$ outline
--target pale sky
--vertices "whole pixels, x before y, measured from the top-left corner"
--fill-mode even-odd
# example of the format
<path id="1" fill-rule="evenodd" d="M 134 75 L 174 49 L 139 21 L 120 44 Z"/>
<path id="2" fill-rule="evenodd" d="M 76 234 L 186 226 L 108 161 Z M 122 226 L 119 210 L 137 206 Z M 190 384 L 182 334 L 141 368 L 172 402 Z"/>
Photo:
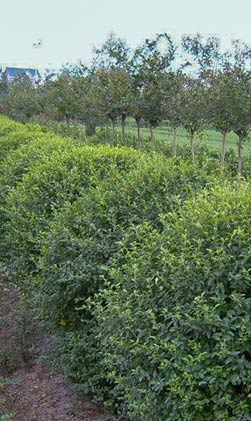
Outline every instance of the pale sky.
<path id="1" fill-rule="evenodd" d="M 24 64 L 46 66 L 59 66 L 68 62 L 76 62 L 79 58 L 86 63 L 90 57 L 93 45 L 100 46 L 106 39 L 109 32 L 113 31 L 119 36 L 126 39 L 129 45 L 134 46 L 142 42 L 145 38 L 164 31 L 174 35 L 178 41 L 181 35 L 189 33 L 219 34 L 225 43 L 234 38 L 239 38 L 251 44 L 251 0 L 206 0 L 96 0 L 0 0 L 0 12 L 1 16 L 0 31 L 0 63 L 13 64 Z M 42 39 L 42 48 L 34 49 L 32 44 Z"/>

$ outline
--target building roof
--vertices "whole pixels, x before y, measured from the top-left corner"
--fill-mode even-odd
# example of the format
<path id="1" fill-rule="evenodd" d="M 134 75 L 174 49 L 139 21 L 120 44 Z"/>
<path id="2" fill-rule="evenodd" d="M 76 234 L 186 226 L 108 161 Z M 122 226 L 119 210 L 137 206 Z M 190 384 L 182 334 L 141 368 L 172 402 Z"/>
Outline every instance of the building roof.
<path id="1" fill-rule="evenodd" d="M 17 76 L 21 74 L 25 74 L 29 76 L 32 80 L 39 80 L 41 79 L 41 75 L 38 69 L 31 68 L 27 68 L 9 67 L 8 66 L 3 70 L 5 70 L 7 78 L 7 80 L 12 80 Z"/>

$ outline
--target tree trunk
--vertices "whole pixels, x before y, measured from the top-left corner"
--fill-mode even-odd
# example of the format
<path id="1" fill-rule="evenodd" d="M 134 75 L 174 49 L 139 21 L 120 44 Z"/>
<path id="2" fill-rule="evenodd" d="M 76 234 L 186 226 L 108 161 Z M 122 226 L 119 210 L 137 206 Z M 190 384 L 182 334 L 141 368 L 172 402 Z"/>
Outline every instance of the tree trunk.
<path id="1" fill-rule="evenodd" d="M 115 145 L 115 122 L 113 118 L 112 121 L 112 144 Z"/>
<path id="2" fill-rule="evenodd" d="M 141 133 L 140 124 L 140 118 L 135 118 L 136 123 L 137 127 L 137 138 L 138 146 L 141 147 L 142 143 Z"/>
<path id="3" fill-rule="evenodd" d="M 195 163 L 195 158 L 194 143 L 194 134 L 193 132 L 190 136 L 190 142 L 191 150 L 192 162 Z"/>
<path id="4" fill-rule="evenodd" d="M 174 127 L 173 130 L 173 157 L 176 157 L 177 155 L 177 127 Z"/>
<path id="5" fill-rule="evenodd" d="M 122 116 L 121 119 L 122 135 L 122 145 L 125 145 L 126 144 L 125 131 L 125 125 L 126 117 L 124 116 Z"/>
<path id="6" fill-rule="evenodd" d="M 222 142 L 221 159 L 221 167 L 224 168 L 225 163 L 226 147 L 226 142 L 227 132 L 224 131 L 222 134 Z"/>
<path id="7" fill-rule="evenodd" d="M 150 123 L 149 127 L 150 131 L 150 136 L 151 148 L 154 149 L 155 145 L 155 141 L 154 137 L 153 128 L 152 124 Z"/>
<path id="8" fill-rule="evenodd" d="M 105 143 L 109 143 L 109 126 L 106 125 L 105 128 Z"/>
<path id="9" fill-rule="evenodd" d="M 241 178 L 242 174 L 242 158 L 243 142 L 243 136 L 239 136 L 238 141 L 238 145 L 237 143 L 238 147 L 238 178 Z"/>

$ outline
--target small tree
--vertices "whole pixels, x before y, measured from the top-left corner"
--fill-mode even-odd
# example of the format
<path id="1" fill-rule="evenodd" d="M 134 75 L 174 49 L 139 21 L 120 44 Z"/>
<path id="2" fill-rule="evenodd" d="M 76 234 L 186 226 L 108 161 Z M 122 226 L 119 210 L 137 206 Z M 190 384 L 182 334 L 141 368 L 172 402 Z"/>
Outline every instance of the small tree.
<path id="1" fill-rule="evenodd" d="M 76 110 L 76 100 L 73 93 L 71 77 L 63 74 L 54 79 L 48 78 L 44 84 L 40 89 L 40 96 L 43 112 L 47 119 L 59 121 L 68 121 L 75 114 Z"/>
<path id="2" fill-rule="evenodd" d="M 96 74 L 90 73 L 84 76 L 83 76 L 75 81 L 76 85 L 77 85 L 76 90 L 79 103 L 79 114 L 78 118 L 85 124 L 85 131 L 87 136 L 90 136 L 94 134 L 97 126 L 103 126 L 107 123 L 107 119 L 103 102 L 102 95 L 100 95 L 100 90 L 99 81 Z"/>
<path id="3" fill-rule="evenodd" d="M 238 138 L 237 146 L 238 152 L 238 176 L 240 177 L 242 173 L 242 160 L 243 142 L 247 139 L 251 126 L 251 74 L 241 69 L 235 69 L 229 76 L 232 89 L 231 102 L 232 111 L 231 116 L 231 120 L 232 130 L 237 134 Z"/>
<path id="4" fill-rule="evenodd" d="M 113 143 L 115 136 L 115 123 L 118 118 L 120 118 L 122 130 L 122 143 L 126 144 L 125 135 L 125 123 L 130 111 L 132 96 L 132 83 L 129 68 L 129 60 L 130 50 L 127 46 L 125 41 L 117 36 L 113 33 L 110 33 L 106 41 L 101 48 L 94 50 L 94 57 L 92 67 L 99 80 L 100 93 L 102 97 L 106 115 L 110 120 L 112 124 L 113 136 Z"/>
<path id="5" fill-rule="evenodd" d="M 182 113 L 181 104 L 183 81 L 184 77 L 180 70 L 176 72 L 168 72 L 163 79 L 162 89 L 163 93 L 162 109 L 162 113 L 164 117 L 168 120 L 173 129 L 173 156 L 176 157 L 177 155 L 177 128 L 182 125 L 182 119 L 181 115 Z"/>
<path id="6" fill-rule="evenodd" d="M 153 130 L 161 119 L 162 117 L 162 105 L 163 93 L 161 87 L 161 80 L 163 76 L 170 68 L 175 58 L 176 48 L 172 39 L 168 34 L 163 33 L 161 34 L 157 34 L 152 40 L 146 39 L 142 45 L 135 49 L 131 65 L 134 83 L 135 88 L 138 94 L 135 109 L 138 111 L 134 114 L 139 122 L 142 117 L 148 122 L 150 131 L 150 138 L 152 147 L 154 147 L 154 137 Z M 138 137 L 139 135 L 139 125 L 138 127 Z"/>
<path id="7" fill-rule="evenodd" d="M 217 69 L 220 64 L 221 59 L 220 46 L 220 41 L 219 37 L 215 36 L 211 36 L 205 37 L 198 33 L 199 34 L 193 35 L 189 35 L 183 36 L 182 41 L 182 45 L 184 52 L 188 55 L 187 58 L 186 67 L 192 66 L 193 73 L 197 72 L 198 76 L 202 79 L 206 79 L 209 75 Z"/>
<path id="8" fill-rule="evenodd" d="M 224 81 L 224 85 L 220 92 L 220 101 L 226 102 L 226 109 L 223 116 L 225 115 L 228 123 L 228 128 L 231 128 L 238 136 L 237 146 L 238 154 L 238 163 L 237 168 L 238 176 L 240 177 L 242 173 L 242 164 L 243 160 L 242 156 L 243 148 L 243 143 L 247 138 L 249 134 L 251 126 L 251 72 L 250 68 L 251 62 L 251 47 L 237 39 L 232 42 L 232 49 L 224 55 L 223 66 L 224 76 L 221 75 L 221 82 Z"/>
<path id="9" fill-rule="evenodd" d="M 234 96 L 232 75 L 227 71 L 221 71 L 210 78 L 210 95 L 210 119 L 214 127 L 218 131 L 222 134 L 222 140 L 221 155 L 220 162 L 223 169 L 225 164 L 226 146 L 227 135 L 233 128 L 233 119 L 235 111 L 233 107 Z"/>
<path id="10" fill-rule="evenodd" d="M 195 161 L 194 137 L 196 133 L 200 133 L 204 128 L 208 113 L 208 106 L 207 89 L 200 79 L 197 79 L 189 77 L 184 77 L 179 96 L 179 102 L 180 116 L 182 124 L 185 129 L 189 135 L 189 140 L 191 149 L 191 153 L 193 164 Z"/>
<path id="11" fill-rule="evenodd" d="M 134 117 L 137 127 L 137 142 L 139 147 L 140 147 L 142 143 L 141 128 L 141 121 L 143 117 L 144 111 L 144 99 L 142 89 L 138 86 L 134 79 L 132 79 L 132 95 L 130 107 L 130 114 Z"/>
<path id="12" fill-rule="evenodd" d="M 37 91 L 31 80 L 29 76 L 23 73 L 16 76 L 14 80 L 8 84 L 8 88 L 7 95 L 5 95 L 4 108 L 5 106 L 5 112 L 13 118 L 19 120 L 23 122 L 29 121 L 34 115 L 38 115 L 40 111 L 39 102 L 38 98 Z"/>
<path id="13" fill-rule="evenodd" d="M 92 69 L 105 68 L 109 69 L 112 68 L 127 68 L 128 66 L 130 53 L 130 49 L 127 45 L 126 41 L 118 36 L 114 33 L 110 32 L 104 44 L 99 48 L 94 48 L 93 51 Z"/>
<path id="14" fill-rule="evenodd" d="M 132 85 L 130 75 L 125 69 L 113 67 L 109 69 L 105 68 L 101 68 L 96 71 L 96 75 L 98 80 L 98 89 L 99 95 L 102 100 L 103 111 L 107 118 L 111 121 L 113 133 L 113 142 L 115 138 L 115 124 L 117 119 L 120 118 L 122 130 L 122 143 L 126 144 L 125 135 L 125 125 L 126 119 L 130 113 L 132 98 Z"/>

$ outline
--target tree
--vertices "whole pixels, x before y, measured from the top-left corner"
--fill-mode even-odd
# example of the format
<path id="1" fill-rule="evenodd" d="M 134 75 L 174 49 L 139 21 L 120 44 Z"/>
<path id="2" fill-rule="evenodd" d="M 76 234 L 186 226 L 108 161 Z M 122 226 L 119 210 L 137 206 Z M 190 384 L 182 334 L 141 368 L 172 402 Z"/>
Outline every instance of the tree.
<path id="1" fill-rule="evenodd" d="M 204 37 L 199 33 L 195 35 L 187 35 L 182 37 L 182 46 L 185 53 L 188 54 L 187 60 L 184 67 L 192 66 L 193 74 L 196 70 L 200 78 L 207 78 L 209 74 L 217 69 L 220 64 L 220 60 L 222 56 L 220 52 L 220 41 L 219 37 L 215 36 Z"/>
<path id="2" fill-rule="evenodd" d="M 116 68 L 120 67 L 123 68 L 127 68 L 129 61 L 130 49 L 127 45 L 126 41 L 115 34 L 115 33 L 111 32 L 108 35 L 107 39 L 103 45 L 99 48 L 93 48 L 93 58 L 91 67 L 94 69 L 103 68 Z"/>
<path id="3" fill-rule="evenodd" d="M 154 147 L 154 137 L 153 130 L 161 119 L 162 117 L 162 105 L 163 93 L 161 87 L 161 80 L 164 74 L 171 69 L 171 66 L 175 58 L 177 48 L 169 34 L 163 33 L 161 34 L 157 34 L 152 40 L 146 39 L 143 44 L 135 49 L 131 64 L 131 68 L 133 79 L 134 89 L 137 93 L 136 100 L 134 104 L 134 114 L 138 128 L 138 137 L 139 135 L 139 123 L 142 117 L 148 122 L 150 131 L 151 146 Z"/>
<path id="4" fill-rule="evenodd" d="M 162 113 L 171 125 L 173 129 L 173 156 L 176 157 L 177 155 L 177 128 L 182 125 L 182 120 L 181 116 L 182 112 L 181 103 L 183 82 L 184 76 L 180 70 L 176 72 L 168 72 L 163 79 L 162 88 L 163 94 L 162 109 Z"/>
<path id="5" fill-rule="evenodd" d="M 225 164 L 226 146 L 227 135 L 233 128 L 233 119 L 235 111 L 234 106 L 234 93 L 232 83 L 233 83 L 232 76 L 231 72 L 227 71 L 220 71 L 210 78 L 210 105 L 211 103 L 210 112 L 210 119 L 214 127 L 218 131 L 222 134 L 222 140 L 221 157 L 220 162 L 223 169 Z"/>
<path id="6" fill-rule="evenodd" d="M 13 81 L 8 84 L 8 90 L 6 93 L 4 102 L 5 112 L 10 116 L 15 119 L 25 122 L 27 121 L 35 115 L 38 115 L 40 111 L 40 107 L 38 99 L 37 90 L 33 84 L 29 76 L 23 73 L 17 75 Z"/>
<path id="7" fill-rule="evenodd" d="M 78 82 L 79 95 L 80 107 L 80 113 L 79 117 L 81 121 L 83 121 L 86 127 L 86 134 L 87 136 L 91 135 L 95 133 L 96 127 L 106 125 L 108 120 L 107 118 L 105 106 L 102 95 L 103 93 L 100 88 L 100 82 L 96 74 L 90 72 L 86 77 L 82 77 Z"/>
<path id="8" fill-rule="evenodd" d="M 76 95 L 74 80 L 74 76 L 73 76 L 62 71 L 57 77 L 56 79 L 48 79 L 41 89 L 41 93 L 44 113 L 49 118 L 60 121 L 65 121 L 68 123 L 70 120 L 75 118 L 79 113 L 79 104 Z"/>
<path id="9" fill-rule="evenodd" d="M 132 99 L 132 83 L 129 68 L 130 67 L 129 60 L 130 50 L 125 41 L 117 36 L 113 33 L 110 33 L 107 40 L 100 49 L 94 49 L 94 57 L 92 65 L 92 70 L 97 76 L 99 81 L 100 93 L 103 99 L 103 103 L 106 115 L 110 120 L 112 124 L 113 136 L 113 143 L 115 138 L 115 123 L 118 118 L 120 118 L 122 130 L 122 144 L 126 144 L 125 131 L 125 123 L 130 111 Z"/>
<path id="10" fill-rule="evenodd" d="M 4 71 L 1 73 L 0 88 L 0 95 L 6 95 L 8 92 L 8 84 L 6 75 L 6 71 Z"/>
<path id="11" fill-rule="evenodd" d="M 237 39 L 232 42 L 232 48 L 228 53 L 224 55 L 223 66 L 224 75 L 221 78 L 221 82 L 224 81 L 223 89 L 220 90 L 220 101 L 226 104 L 226 109 L 222 115 L 222 119 L 225 116 L 228 123 L 228 128 L 231 128 L 237 134 L 238 138 L 237 146 L 238 152 L 238 176 L 240 177 L 242 173 L 242 162 L 243 142 L 247 139 L 251 126 L 251 71 L 250 67 L 251 61 L 251 47 Z"/>
<path id="12" fill-rule="evenodd" d="M 201 132 L 204 127 L 207 118 L 208 112 L 208 104 L 207 89 L 201 80 L 196 78 L 192 78 L 187 76 L 183 78 L 183 81 L 179 95 L 180 115 L 181 121 L 184 128 L 188 132 L 191 150 L 192 161 L 195 162 L 194 138 L 195 134 Z"/>
<path id="13" fill-rule="evenodd" d="M 237 134 L 238 138 L 237 146 L 238 150 L 238 176 L 240 177 L 242 173 L 242 160 L 243 142 L 247 139 L 251 126 L 251 74 L 242 69 L 234 69 L 229 75 L 229 82 L 231 85 L 232 92 L 231 95 L 231 106 L 232 110 L 231 117 L 231 122 L 232 130 Z"/>
<path id="14" fill-rule="evenodd" d="M 130 114 L 134 117 L 137 127 L 137 142 L 139 147 L 140 147 L 142 143 L 141 130 L 141 121 L 143 117 L 144 111 L 144 98 L 142 90 L 137 84 L 134 79 L 133 77 L 132 80 L 132 95 L 130 107 Z"/>
<path id="15" fill-rule="evenodd" d="M 100 68 L 96 71 L 96 75 L 98 83 L 98 88 L 99 96 L 101 99 L 103 108 L 103 112 L 110 121 L 111 121 L 113 133 L 113 143 L 115 139 L 115 124 L 117 119 L 120 118 L 122 130 L 122 143 L 126 144 L 125 135 L 125 125 L 126 119 L 130 113 L 130 110 L 132 98 L 132 85 L 130 75 L 124 68 L 117 68 L 113 67 L 111 68 Z"/>

